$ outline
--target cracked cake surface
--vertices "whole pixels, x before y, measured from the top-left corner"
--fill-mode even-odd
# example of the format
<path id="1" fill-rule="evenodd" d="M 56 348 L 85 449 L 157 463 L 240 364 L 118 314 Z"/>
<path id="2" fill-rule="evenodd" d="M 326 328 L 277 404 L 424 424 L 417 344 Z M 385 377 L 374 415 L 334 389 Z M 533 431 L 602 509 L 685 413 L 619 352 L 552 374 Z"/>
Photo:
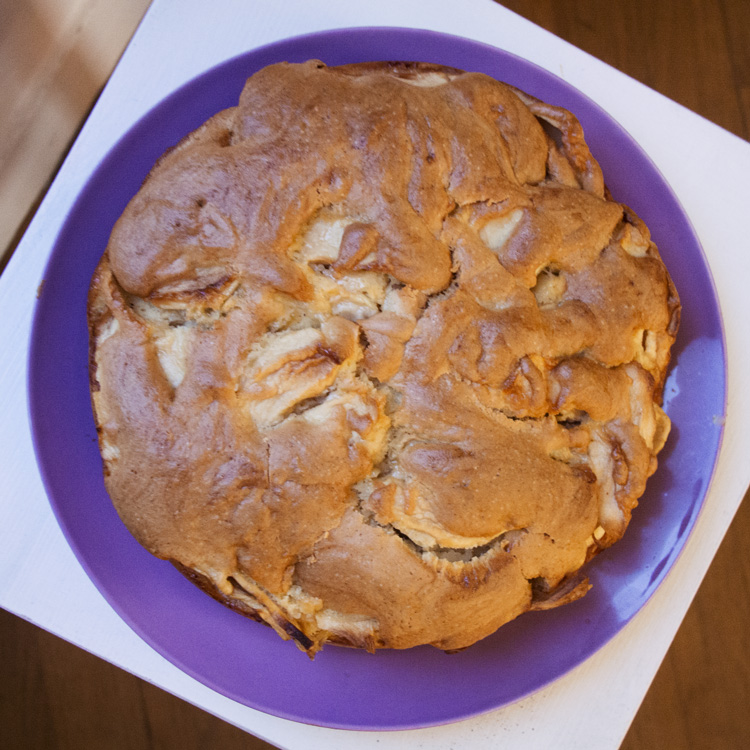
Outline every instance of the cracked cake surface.
<path id="1" fill-rule="evenodd" d="M 90 286 L 89 305 L 91 390 L 107 489 L 123 522 L 148 550 L 174 564 L 216 599 L 270 626 L 313 655 L 326 641 L 373 650 L 430 644 L 448 651 L 467 647 L 527 610 L 551 608 L 586 594 L 585 562 L 622 536 L 671 427 L 659 404 L 681 309 L 677 294 L 644 222 L 611 196 L 574 115 L 481 74 L 420 63 L 370 63 L 332 68 L 313 62 L 271 65 L 249 78 L 236 106 L 220 112 L 162 157 L 117 223 Z"/>

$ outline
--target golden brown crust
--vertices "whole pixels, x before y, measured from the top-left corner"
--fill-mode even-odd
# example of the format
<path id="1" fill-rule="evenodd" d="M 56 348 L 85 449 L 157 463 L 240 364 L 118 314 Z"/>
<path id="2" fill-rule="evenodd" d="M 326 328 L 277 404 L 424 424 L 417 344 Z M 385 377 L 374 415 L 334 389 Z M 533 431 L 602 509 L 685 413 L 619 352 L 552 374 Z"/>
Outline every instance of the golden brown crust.
<path id="1" fill-rule="evenodd" d="M 480 74 L 418 63 L 372 63 L 332 68 L 314 62 L 269 66 L 249 79 L 237 106 L 220 113 L 162 157 L 118 221 L 90 289 L 91 388 L 108 490 L 122 519 L 143 545 L 178 568 L 219 600 L 275 628 L 313 655 L 325 641 L 369 649 L 430 644 L 448 650 L 465 648 L 524 611 L 553 607 L 583 595 L 589 586 L 579 569 L 594 553 L 621 538 L 666 438 L 670 423 L 658 405 L 679 317 L 678 296 L 643 223 L 626 207 L 612 200 L 575 116 Z"/>

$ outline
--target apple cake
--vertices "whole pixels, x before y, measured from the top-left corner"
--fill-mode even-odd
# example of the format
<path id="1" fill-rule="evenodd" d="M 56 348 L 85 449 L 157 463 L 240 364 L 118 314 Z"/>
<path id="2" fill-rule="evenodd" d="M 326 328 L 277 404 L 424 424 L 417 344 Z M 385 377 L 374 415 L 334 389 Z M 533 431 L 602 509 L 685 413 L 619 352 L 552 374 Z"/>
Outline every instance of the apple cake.
<path id="1" fill-rule="evenodd" d="M 219 601 L 270 626 L 312 655 L 326 642 L 373 650 L 429 644 L 447 651 L 465 648 L 528 610 L 547 609 L 575 600 L 589 589 L 584 563 L 622 537 L 671 428 L 660 402 L 681 305 L 645 223 L 610 195 L 575 115 L 484 75 L 424 63 L 368 63 L 337 67 L 312 62 L 270 65 L 249 78 L 235 107 L 220 112 L 162 156 L 117 222 L 89 292 L 90 383 L 107 490 L 124 524 L 148 551 L 170 562 Z"/>

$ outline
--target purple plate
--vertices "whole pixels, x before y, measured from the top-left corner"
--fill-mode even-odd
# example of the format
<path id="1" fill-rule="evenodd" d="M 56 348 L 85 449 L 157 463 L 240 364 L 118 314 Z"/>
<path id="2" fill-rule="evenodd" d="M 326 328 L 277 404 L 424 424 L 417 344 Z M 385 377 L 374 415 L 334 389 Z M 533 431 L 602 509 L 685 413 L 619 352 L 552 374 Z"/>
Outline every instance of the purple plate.
<path id="1" fill-rule="evenodd" d="M 353 29 L 319 33 L 276 43 L 234 58 L 181 87 L 140 120 L 104 159 L 80 195 L 60 232 L 45 273 L 45 286 L 38 303 L 30 347 L 29 389 L 30 413 L 38 460 L 50 501 L 68 541 L 92 580 L 121 617 L 158 652 L 196 679 L 236 701 L 280 717 L 328 727 L 381 730 L 422 727 L 455 721 L 507 704 L 535 691 L 579 664 L 615 635 L 650 597 L 676 559 L 698 515 L 717 457 L 725 406 L 725 356 L 719 309 L 707 264 L 689 222 L 664 179 L 629 135 L 601 109 L 560 79 L 522 59 L 476 42 L 431 32 L 396 29 Z M 526 614 L 470 649 L 450 656 L 426 646 L 403 652 L 368 653 L 328 646 L 313 662 L 269 629 L 220 606 L 181 576 L 170 564 L 158 560 L 141 548 L 120 522 L 105 492 L 88 390 L 86 300 L 89 282 L 116 219 L 162 152 L 221 108 L 235 104 L 246 78 L 268 63 L 318 58 L 331 65 L 371 60 L 422 60 L 482 72 L 511 83 L 548 102 L 569 108 L 578 116 L 615 198 L 630 205 L 649 225 L 683 300 L 682 326 L 665 395 L 674 431 L 624 539 L 593 561 L 589 568 L 593 589 L 583 600 L 553 611 Z"/>

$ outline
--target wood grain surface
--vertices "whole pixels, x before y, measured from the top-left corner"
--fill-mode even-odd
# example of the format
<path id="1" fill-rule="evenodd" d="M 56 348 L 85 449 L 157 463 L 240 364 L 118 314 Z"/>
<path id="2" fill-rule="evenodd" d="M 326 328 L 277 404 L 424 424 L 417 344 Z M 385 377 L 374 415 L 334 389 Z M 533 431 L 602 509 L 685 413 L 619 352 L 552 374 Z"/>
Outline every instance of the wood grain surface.
<path id="1" fill-rule="evenodd" d="M 0 270 L 13 248 L 149 2 L 143 0 L 0 0 L 0 191 Z M 7 613 L 0 610 L 0 747 L 4 750 L 149 750 L 260 749 L 269 745 Z M 750 139 L 750 1 L 737 0 L 503 0 L 505 6 L 745 139 Z M 665 748 L 669 750 L 728 750 L 750 746 L 750 544 L 750 500 L 747 495 L 621 748 Z"/>

